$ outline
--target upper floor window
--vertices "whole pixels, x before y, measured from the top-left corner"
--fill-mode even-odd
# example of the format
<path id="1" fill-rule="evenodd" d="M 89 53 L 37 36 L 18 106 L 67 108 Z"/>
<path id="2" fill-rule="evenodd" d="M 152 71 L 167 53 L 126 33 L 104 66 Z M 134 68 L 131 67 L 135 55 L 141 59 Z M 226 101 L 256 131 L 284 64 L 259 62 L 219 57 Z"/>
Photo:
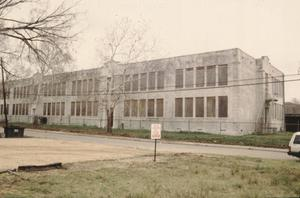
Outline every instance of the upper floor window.
<path id="1" fill-rule="evenodd" d="M 221 85 L 227 85 L 228 81 L 228 66 L 226 65 L 219 65 L 218 68 L 218 84 Z"/>
<path id="2" fill-rule="evenodd" d="M 147 73 L 144 73 L 140 74 L 140 81 L 139 86 L 140 84 L 140 89 L 141 91 L 145 91 L 147 87 Z"/>
<path id="3" fill-rule="evenodd" d="M 196 87 L 204 87 L 205 83 L 205 67 L 197 67 L 196 70 Z"/>
<path id="4" fill-rule="evenodd" d="M 157 89 L 163 89 L 164 87 L 164 73 L 165 75 L 164 71 L 158 71 L 157 76 Z"/>
<path id="5" fill-rule="evenodd" d="M 188 68 L 186 69 L 185 70 L 185 86 L 186 88 L 190 88 L 193 87 L 194 81 L 194 69 L 192 68 Z"/>
<path id="6" fill-rule="evenodd" d="M 207 68 L 206 83 L 207 86 L 215 86 L 216 84 L 216 66 L 208 66 Z"/>
<path id="7" fill-rule="evenodd" d="M 148 84 L 148 89 L 150 90 L 154 90 L 155 88 L 156 74 L 156 72 L 151 72 L 149 73 Z"/>
<path id="8" fill-rule="evenodd" d="M 176 69 L 175 83 L 175 87 L 178 88 L 183 88 L 183 69 Z"/>

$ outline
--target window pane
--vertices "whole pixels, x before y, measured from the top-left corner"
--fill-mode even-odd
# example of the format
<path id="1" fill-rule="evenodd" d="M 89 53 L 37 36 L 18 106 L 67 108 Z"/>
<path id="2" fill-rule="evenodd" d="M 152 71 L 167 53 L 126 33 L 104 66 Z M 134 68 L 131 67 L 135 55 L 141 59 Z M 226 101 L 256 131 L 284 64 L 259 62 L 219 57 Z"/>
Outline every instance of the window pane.
<path id="1" fill-rule="evenodd" d="M 185 87 L 188 88 L 189 88 L 193 87 L 194 81 L 194 74 L 193 70 L 194 72 L 193 68 L 187 68 L 185 71 Z"/>
<path id="2" fill-rule="evenodd" d="M 74 116 L 75 114 L 75 102 L 71 102 L 71 116 Z"/>
<path id="3" fill-rule="evenodd" d="M 94 101 L 93 112 L 93 116 L 98 116 L 98 101 Z"/>
<path id="4" fill-rule="evenodd" d="M 183 104 L 183 99 L 181 98 L 176 98 L 175 101 L 175 117 L 182 117 L 183 115 L 183 107 L 182 102 Z"/>
<path id="5" fill-rule="evenodd" d="M 147 100 L 143 99 L 139 101 L 139 116 L 141 117 L 145 117 L 146 115 L 146 101 Z"/>
<path id="6" fill-rule="evenodd" d="M 130 115 L 130 100 L 125 100 L 124 103 L 124 117 L 129 117 Z"/>
<path id="7" fill-rule="evenodd" d="M 61 105 L 61 116 L 64 116 L 65 114 L 65 102 L 62 102 Z"/>
<path id="8" fill-rule="evenodd" d="M 204 82 L 205 74 L 205 67 L 197 67 L 196 72 L 196 86 L 199 87 L 204 87 L 204 86 L 205 80 Z"/>
<path id="9" fill-rule="evenodd" d="M 87 80 L 86 79 L 82 81 L 82 92 L 84 96 L 87 92 Z"/>
<path id="10" fill-rule="evenodd" d="M 131 100 L 131 116 L 133 117 L 137 117 L 138 111 L 138 100 Z"/>
<path id="11" fill-rule="evenodd" d="M 62 83 L 57 83 L 57 96 L 61 96 L 61 91 L 62 85 L 61 87 Z"/>
<path id="12" fill-rule="evenodd" d="M 218 84 L 221 85 L 227 85 L 228 77 L 228 69 L 227 65 L 222 65 L 218 66 Z"/>
<path id="13" fill-rule="evenodd" d="M 138 80 L 139 76 L 138 74 L 134 74 L 133 76 L 132 85 L 132 91 L 138 91 L 138 86 L 139 88 L 138 82 L 139 84 L 139 78 Z"/>
<path id="14" fill-rule="evenodd" d="M 228 115 L 228 97 L 226 96 L 220 96 L 218 97 L 219 107 L 218 105 L 219 111 L 219 117 L 227 117 Z"/>
<path id="15" fill-rule="evenodd" d="M 193 117 L 193 98 L 185 98 L 185 117 Z"/>
<path id="16" fill-rule="evenodd" d="M 82 116 L 86 116 L 86 101 L 82 101 L 82 109 L 81 114 Z"/>
<path id="17" fill-rule="evenodd" d="M 57 102 L 56 105 L 56 115 L 59 116 L 60 114 L 60 102 Z"/>
<path id="18" fill-rule="evenodd" d="M 164 71 L 158 71 L 158 72 L 157 76 L 158 74 L 157 81 L 157 89 L 163 89 L 164 87 Z"/>
<path id="19" fill-rule="evenodd" d="M 146 90 L 147 86 L 147 73 L 143 73 L 139 76 L 141 76 L 140 79 L 140 90 L 142 91 Z"/>
<path id="20" fill-rule="evenodd" d="M 92 103 L 93 102 L 89 101 L 87 103 L 87 116 L 92 116 Z"/>
<path id="21" fill-rule="evenodd" d="M 294 140 L 293 144 L 300 144 L 300 135 L 296 135 Z"/>
<path id="22" fill-rule="evenodd" d="M 175 86 L 177 88 L 183 88 L 183 69 L 176 69 Z"/>
<path id="23" fill-rule="evenodd" d="M 126 75 L 125 78 L 125 91 L 127 92 L 131 91 L 131 80 L 130 75 Z"/>
<path id="24" fill-rule="evenodd" d="M 207 83 L 206 82 L 207 86 L 215 86 L 216 84 L 216 66 L 208 66 L 207 69 L 207 75 L 206 77 Z"/>
<path id="25" fill-rule="evenodd" d="M 89 79 L 88 84 L 88 93 L 91 94 L 93 89 L 93 79 Z"/>
<path id="26" fill-rule="evenodd" d="M 98 94 L 99 90 L 100 80 L 99 79 L 95 79 L 94 84 L 94 94 Z"/>
<path id="27" fill-rule="evenodd" d="M 72 81 L 72 95 L 75 95 L 76 89 L 76 81 Z"/>
<path id="28" fill-rule="evenodd" d="M 80 116 L 81 108 L 81 102 L 77 101 L 76 104 L 76 116 Z"/>
<path id="29" fill-rule="evenodd" d="M 149 74 L 148 89 L 150 90 L 154 90 L 155 88 L 155 82 L 156 78 L 155 80 L 156 74 L 156 72 L 150 72 Z"/>
<path id="30" fill-rule="evenodd" d="M 66 95 L 66 82 L 63 82 L 62 85 L 62 90 L 61 95 L 64 95 L 62 96 Z"/>
<path id="31" fill-rule="evenodd" d="M 163 117 L 164 110 L 163 99 L 157 99 L 156 102 L 156 117 Z"/>
<path id="32" fill-rule="evenodd" d="M 82 85 L 82 84 L 81 80 L 78 80 L 77 83 L 77 95 L 81 95 Z"/>
<path id="33" fill-rule="evenodd" d="M 52 111 L 51 115 L 54 116 L 55 116 L 55 112 L 56 108 L 55 109 L 56 104 L 54 103 L 52 103 Z"/>
<path id="34" fill-rule="evenodd" d="M 154 99 L 148 99 L 148 115 L 147 113 L 148 117 L 153 117 L 154 115 Z"/>
<path id="35" fill-rule="evenodd" d="M 196 100 L 196 117 L 204 117 L 204 98 L 202 97 L 197 97 Z"/>
<path id="36" fill-rule="evenodd" d="M 52 94 L 52 96 L 56 96 L 57 87 L 57 83 L 53 83 Z"/>
<path id="37" fill-rule="evenodd" d="M 207 117 L 215 117 L 215 97 L 207 97 Z"/>
<path id="38" fill-rule="evenodd" d="M 47 114 L 48 115 L 52 114 L 51 113 L 51 103 L 48 103 Z"/>

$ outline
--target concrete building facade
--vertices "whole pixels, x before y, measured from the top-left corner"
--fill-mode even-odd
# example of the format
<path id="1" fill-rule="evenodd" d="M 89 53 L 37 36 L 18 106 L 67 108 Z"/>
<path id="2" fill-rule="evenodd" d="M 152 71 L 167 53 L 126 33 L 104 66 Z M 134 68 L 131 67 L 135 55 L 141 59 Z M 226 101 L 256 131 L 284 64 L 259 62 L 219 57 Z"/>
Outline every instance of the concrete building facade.
<path id="1" fill-rule="evenodd" d="M 95 125 L 99 127 L 106 127 L 106 109 L 113 107 L 113 128 L 149 129 L 152 123 L 161 123 L 164 131 L 181 131 L 204 132 L 235 135 L 256 132 L 284 130 L 284 74 L 273 66 L 266 56 L 256 59 L 250 56 L 238 48 L 232 49 L 140 62 L 127 64 L 109 63 L 99 68 L 46 76 L 35 75 L 31 78 L 7 82 L 8 92 L 8 113 L 10 122 L 32 122 L 34 116 L 44 116 L 48 118 L 48 123 L 62 124 Z M 3 114 L 3 104 L 0 112 Z"/>

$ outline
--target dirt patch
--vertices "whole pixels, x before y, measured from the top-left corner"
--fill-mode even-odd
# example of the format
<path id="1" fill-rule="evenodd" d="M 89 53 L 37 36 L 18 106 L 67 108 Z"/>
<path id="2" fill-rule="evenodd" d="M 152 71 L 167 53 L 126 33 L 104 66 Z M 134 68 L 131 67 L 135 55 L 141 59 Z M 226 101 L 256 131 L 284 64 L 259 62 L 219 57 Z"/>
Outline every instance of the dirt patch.
<path id="1" fill-rule="evenodd" d="M 134 157 L 138 155 L 143 155 L 147 152 L 140 149 L 129 148 L 101 145 L 102 144 L 87 143 L 72 141 L 53 140 L 37 138 L 6 139 L 2 138 L 4 139 L 0 139 L 0 170 L 7 169 L 15 168 L 21 165 L 40 165 L 49 163 L 58 162 L 66 163 L 83 161 L 112 159 L 129 158 Z"/>

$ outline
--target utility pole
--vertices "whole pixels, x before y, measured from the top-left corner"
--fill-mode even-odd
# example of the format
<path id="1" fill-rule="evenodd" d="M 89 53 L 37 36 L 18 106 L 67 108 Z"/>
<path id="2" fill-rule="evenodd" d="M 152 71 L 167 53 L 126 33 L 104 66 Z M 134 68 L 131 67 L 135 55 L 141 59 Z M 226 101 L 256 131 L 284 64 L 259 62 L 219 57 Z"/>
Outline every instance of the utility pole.
<path id="1" fill-rule="evenodd" d="M 4 73 L 4 69 L 3 60 L 1 56 L 1 63 L 0 61 L 1 66 L 2 76 L 2 89 L 3 89 L 2 91 L 4 103 L 4 107 L 5 123 L 5 127 L 9 126 L 8 125 L 7 113 L 6 100 L 6 93 L 5 86 Z"/>

